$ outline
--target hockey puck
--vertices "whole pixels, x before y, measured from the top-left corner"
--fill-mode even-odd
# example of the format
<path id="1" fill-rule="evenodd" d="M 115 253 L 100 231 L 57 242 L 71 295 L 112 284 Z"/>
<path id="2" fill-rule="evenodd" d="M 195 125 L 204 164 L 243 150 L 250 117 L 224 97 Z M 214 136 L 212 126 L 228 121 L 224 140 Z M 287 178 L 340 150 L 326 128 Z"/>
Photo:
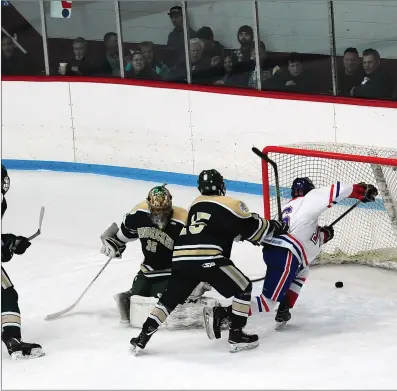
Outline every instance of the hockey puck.
<path id="1" fill-rule="evenodd" d="M 338 288 L 342 288 L 343 286 L 343 282 L 339 281 L 335 283 L 335 287 Z"/>

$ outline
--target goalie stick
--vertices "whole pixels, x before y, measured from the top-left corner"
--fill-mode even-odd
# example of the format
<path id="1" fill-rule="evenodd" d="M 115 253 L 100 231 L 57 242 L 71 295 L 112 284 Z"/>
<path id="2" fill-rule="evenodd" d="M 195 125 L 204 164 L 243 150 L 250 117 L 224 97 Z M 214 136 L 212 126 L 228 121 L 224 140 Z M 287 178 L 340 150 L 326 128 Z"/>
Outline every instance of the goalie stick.
<path id="1" fill-rule="evenodd" d="M 47 315 L 44 319 L 47 320 L 52 320 L 60 317 L 69 312 L 74 308 L 77 306 L 77 305 L 81 300 L 92 285 L 100 275 L 109 263 L 113 258 L 109 257 L 109 258 L 94 278 L 80 296 L 73 304 L 65 309 L 55 313 Z"/>

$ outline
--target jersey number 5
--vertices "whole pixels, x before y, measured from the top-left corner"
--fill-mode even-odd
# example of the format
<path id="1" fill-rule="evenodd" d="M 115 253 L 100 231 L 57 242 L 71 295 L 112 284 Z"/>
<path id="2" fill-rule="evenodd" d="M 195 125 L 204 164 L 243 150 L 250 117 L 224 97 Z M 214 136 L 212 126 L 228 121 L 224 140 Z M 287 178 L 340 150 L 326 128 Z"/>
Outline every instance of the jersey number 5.
<path id="1" fill-rule="evenodd" d="M 198 213 L 192 216 L 191 219 L 190 223 L 188 227 L 183 228 L 180 235 L 186 235 L 188 229 L 191 234 L 197 234 L 201 232 L 207 224 L 205 222 L 209 220 L 211 216 L 210 214 L 202 212 L 198 212 Z"/>

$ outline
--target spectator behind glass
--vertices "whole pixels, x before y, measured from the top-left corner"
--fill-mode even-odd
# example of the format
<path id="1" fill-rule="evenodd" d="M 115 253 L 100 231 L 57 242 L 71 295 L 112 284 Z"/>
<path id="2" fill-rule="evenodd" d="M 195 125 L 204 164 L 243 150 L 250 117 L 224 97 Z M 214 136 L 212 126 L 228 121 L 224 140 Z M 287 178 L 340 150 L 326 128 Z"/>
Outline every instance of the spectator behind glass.
<path id="1" fill-rule="evenodd" d="M 210 59 L 205 55 L 204 50 L 204 45 L 203 41 L 197 38 L 194 38 L 189 41 L 191 69 L 192 79 L 192 83 L 202 83 L 208 81 L 210 66 Z"/>
<path id="2" fill-rule="evenodd" d="M 62 75 L 75 76 L 89 76 L 97 73 L 92 63 L 88 60 L 87 55 L 87 42 L 83 37 L 79 37 L 74 40 L 72 44 L 73 52 L 73 57 L 67 64 L 65 68 L 61 62 L 58 70 L 58 74 Z"/>
<path id="3" fill-rule="evenodd" d="M 146 66 L 157 74 L 161 79 L 166 79 L 168 74 L 169 70 L 166 64 L 162 62 L 156 60 L 154 46 L 153 42 L 145 41 L 139 45 L 140 52 L 141 52 L 145 59 Z M 130 62 L 126 67 L 126 71 L 128 71 L 132 68 Z"/>
<path id="4" fill-rule="evenodd" d="M 265 82 L 273 77 L 274 74 L 280 69 L 275 62 L 270 60 L 267 53 L 266 47 L 263 41 L 259 41 L 259 56 L 261 80 L 264 88 Z M 252 64 L 251 68 L 253 69 L 249 74 L 247 85 L 251 88 L 257 88 L 257 80 L 256 57 L 256 53 L 255 42 L 253 42 L 251 49 L 251 58 Z"/>
<path id="5" fill-rule="evenodd" d="M 179 63 L 185 63 L 185 51 L 184 38 L 183 21 L 182 6 L 175 6 L 170 9 L 168 14 L 172 23 L 174 27 L 173 31 L 169 34 L 167 43 L 167 47 L 173 51 L 173 65 L 177 67 Z M 188 36 L 189 39 L 197 37 L 195 31 L 189 27 Z"/>
<path id="6" fill-rule="evenodd" d="M 346 96 L 350 96 L 352 88 L 360 84 L 362 79 L 363 79 L 364 73 L 358 52 L 356 48 L 350 47 L 344 51 L 343 62 L 343 67 L 340 67 L 337 72 L 338 91 L 338 95 Z"/>
<path id="7" fill-rule="evenodd" d="M 159 80 L 161 79 L 156 72 L 149 68 L 145 62 L 145 58 L 140 51 L 134 51 L 131 56 L 131 60 L 130 65 L 131 63 L 130 71 L 126 72 L 125 77 L 130 78 L 140 79 L 153 80 Z"/>
<path id="8" fill-rule="evenodd" d="M 351 95 L 355 97 L 389 99 L 392 97 L 393 83 L 392 76 L 382 69 L 380 56 L 378 51 L 374 49 L 365 49 L 362 58 L 365 75 L 360 85 L 352 88 Z"/>
<path id="9" fill-rule="evenodd" d="M 305 70 L 302 56 L 295 52 L 290 54 L 288 62 L 288 68 L 284 69 L 278 70 L 271 79 L 266 82 L 266 88 L 282 91 L 304 93 L 315 93 L 317 91 L 314 79 L 311 73 Z"/>
<path id="10" fill-rule="evenodd" d="M 213 53 L 219 53 L 219 61 L 222 56 L 223 59 L 223 52 L 224 48 L 219 42 L 214 40 L 214 36 L 213 32 L 211 28 L 207 26 L 202 26 L 197 32 L 197 38 L 201 39 L 203 41 L 204 45 L 204 55 L 208 57 L 213 57 Z"/>
<path id="11" fill-rule="evenodd" d="M 243 25 L 238 29 L 237 36 L 238 41 L 241 45 L 239 49 L 234 51 L 234 55 L 235 54 L 239 62 L 243 62 L 250 61 L 251 57 L 251 51 L 253 40 L 253 28 L 247 25 Z"/>
<path id="12" fill-rule="evenodd" d="M 112 32 L 107 32 L 104 37 L 104 46 L 105 52 L 100 65 L 100 74 L 108 76 L 120 77 L 120 65 L 118 45 L 118 37 L 116 33 Z"/>
<path id="13" fill-rule="evenodd" d="M 235 54 L 226 55 L 223 62 L 223 76 L 217 79 L 214 83 L 215 85 L 219 85 L 239 87 L 244 87 L 244 79 L 242 75 L 238 74 L 234 71 L 237 64 L 238 64 L 238 60 Z"/>
<path id="14" fill-rule="evenodd" d="M 16 47 L 12 39 L 6 35 L 2 35 L 1 42 L 2 57 L 1 60 L 1 75 L 12 75 L 17 76 L 26 75 L 31 73 L 27 62 L 26 55 L 20 52 Z"/>

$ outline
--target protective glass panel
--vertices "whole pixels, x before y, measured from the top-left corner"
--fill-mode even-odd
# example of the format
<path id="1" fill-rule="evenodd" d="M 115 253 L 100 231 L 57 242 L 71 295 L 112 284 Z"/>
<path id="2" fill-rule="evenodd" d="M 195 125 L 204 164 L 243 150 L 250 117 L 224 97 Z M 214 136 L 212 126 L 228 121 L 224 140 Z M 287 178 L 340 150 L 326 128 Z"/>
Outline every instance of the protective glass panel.
<path id="1" fill-rule="evenodd" d="M 47 40 L 51 75 L 120 77 L 120 68 L 119 51 L 117 38 L 115 5 L 114 1 L 45 1 L 45 15 L 47 27 Z"/>
<path id="2" fill-rule="evenodd" d="M 45 71 L 43 47 L 39 2 L 27 1 L 2 1 L 1 4 L 2 19 L 1 23 L 2 27 L 2 64 L 1 71 L 2 75 L 45 75 Z"/>
<path id="3" fill-rule="evenodd" d="M 188 3 L 188 18 L 190 26 L 189 34 L 190 62 L 193 84 L 201 84 L 218 85 L 232 87 L 251 87 L 249 81 L 255 62 L 251 56 L 253 37 L 253 28 L 254 24 L 252 2 L 244 1 L 214 1 L 196 2 L 192 1 Z"/>
<path id="4" fill-rule="evenodd" d="M 335 33 L 336 37 L 335 43 L 338 59 L 337 63 L 338 67 L 337 77 L 338 83 L 338 95 L 349 96 L 364 98 L 386 99 L 397 98 L 397 1 L 367 1 L 363 2 L 349 1 L 335 1 L 334 6 Z"/>
<path id="5" fill-rule="evenodd" d="M 180 3 L 164 1 L 120 1 L 120 11 L 124 56 L 124 63 L 125 77 L 136 79 L 174 81 L 174 68 L 180 56 L 184 59 L 184 50 L 183 27 L 181 24 L 174 27 L 173 23 L 176 6 L 180 7 Z M 182 69 L 185 75 L 185 69 Z"/>
<path id="6" fill-rule="evenodd" d="M 330 55 L 330 43 L 327 2 L 314 0 L 288 1 L 258 0 L 259 26 L 261 45 L 261 61 L 262 89 L 301 93 L 332 94 L 332 77 Z"/>

